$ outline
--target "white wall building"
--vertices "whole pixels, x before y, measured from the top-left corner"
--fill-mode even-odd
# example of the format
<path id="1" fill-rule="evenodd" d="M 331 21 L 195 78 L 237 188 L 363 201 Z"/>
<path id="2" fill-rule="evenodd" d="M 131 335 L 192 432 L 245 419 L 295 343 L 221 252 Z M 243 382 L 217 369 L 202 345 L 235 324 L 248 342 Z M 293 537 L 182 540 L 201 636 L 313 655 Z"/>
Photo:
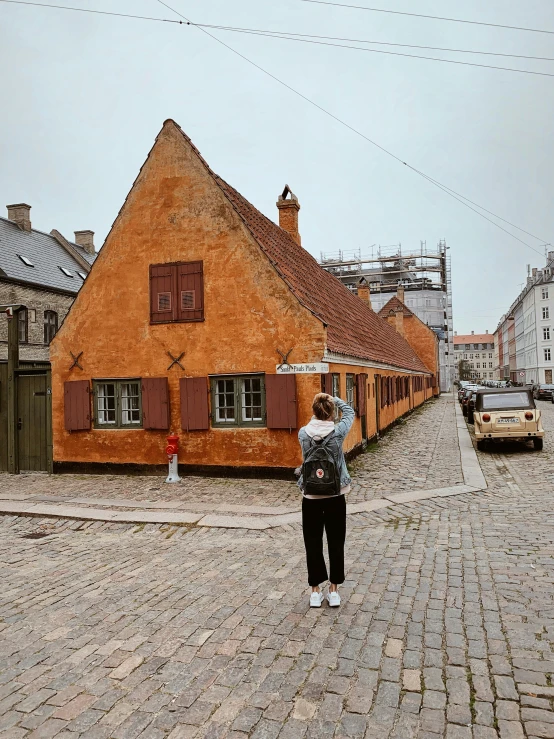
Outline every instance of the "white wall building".
<path id="1" fill-rule="evenodd" d="M 495 363 L 495 378 L 506 379 L 523 384 L 552 383 L 554 364 L 554 283 L 552 279 L 554 264 L 554 251 L 549 251 L 546 265 L 542 270 L 534 269 L 528 275 L 525 287 L 501 319 L 495 332 L 495 349 L 497 356 Z"/>

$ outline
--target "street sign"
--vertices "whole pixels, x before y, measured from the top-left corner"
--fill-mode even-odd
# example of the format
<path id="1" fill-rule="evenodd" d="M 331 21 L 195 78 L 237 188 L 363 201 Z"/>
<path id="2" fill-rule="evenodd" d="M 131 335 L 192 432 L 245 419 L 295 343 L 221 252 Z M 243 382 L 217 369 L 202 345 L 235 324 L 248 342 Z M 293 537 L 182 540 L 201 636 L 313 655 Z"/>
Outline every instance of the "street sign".
<path id="1" fill-rule="evenodd" d="M 325 374 L 329 372 L 329 363 L 322 363 L 314 362 L 316 363 L 294 364 L 284 364 L 275 366 L 277 374 L 312 374 L 316 373 Z"/>
<path id="2" fill-rule="evenodd" d="M 519 374 L 520 377 L 524 377 L 525 376 L 525 372 L 524 371 L 520 371 Z"/>

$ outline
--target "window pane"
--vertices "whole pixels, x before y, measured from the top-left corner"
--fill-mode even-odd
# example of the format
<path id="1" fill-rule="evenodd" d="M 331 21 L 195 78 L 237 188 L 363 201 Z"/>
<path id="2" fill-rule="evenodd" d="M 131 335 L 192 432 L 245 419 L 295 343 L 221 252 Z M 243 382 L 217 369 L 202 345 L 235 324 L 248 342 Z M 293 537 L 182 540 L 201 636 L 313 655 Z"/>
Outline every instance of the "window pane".
<path id="1" fill-rule="evenodd" d="M 158 294 L 158 312 L 164 312 L 171 310 L 171 292 L 162 292 Z"/>
<path id="2" fill-rule="evenodd" d="M 249 422 L 257 422 L 262 421 L 262 403 L 261 378 L 249 378 L 242 380 L 242 420 Z"/>
<path id="3" fill-rule="evenodd" d="M 225 423 L 235 423 L 235 395 L 234 380 L 230 379 L 221 379 L 216 381 L 215 392 L 215 397 L 216 413 L 215 411 L 216 422 Z"/>
<path id="4" fill-rule="evenodd" d="M 139 389 L 139 383 L 135 382 L 129 383 L 121 383 L 121 421 L 122 425 L 136 424 L 140 423 Z"/>
<path id="5" fill-rule="evenodd" d="M 184 312 L 184 310 L 194 310 L 195 306 L 195 291 L 193 290 L 181 291 L 181 308 Z"/>
<path id="6" fill-rule="evenodd" d="M 97 385 L 97 397 L 98 419 L 98 424 L 116 424 L 116 416 L 115 383 L 102 383 Z"/>

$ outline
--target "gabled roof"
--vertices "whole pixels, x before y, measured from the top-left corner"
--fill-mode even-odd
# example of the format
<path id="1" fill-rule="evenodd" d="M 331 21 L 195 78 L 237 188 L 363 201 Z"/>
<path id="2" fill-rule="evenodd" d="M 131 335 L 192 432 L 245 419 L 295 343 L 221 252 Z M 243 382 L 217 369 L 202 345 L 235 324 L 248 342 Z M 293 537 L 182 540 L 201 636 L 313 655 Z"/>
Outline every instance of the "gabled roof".
<path id="1" fill-rule="evenodd" d="M 84 280 L 79 276 L 78 272 L 86 273 L 83 267 L 52 235 L 33 229 L 29 231 L 22 230 L 13 221 L 0 217 L 0 278 L 4 276 L 12 279 L 77 294 Z M 89 254 L 79 245 L 69 242 L 71 246 L 87 262 L 92 265 L 95 257 Z M 33 266 L 26 265 L 18 255 L 24 257 L 31 262 Z M 69 271 L 73 277 L 64 274 L 60 267 Z"/>
<path id="2" fill-rule="evenodd" d="M 458 335 L 454 337 L 454 345 L 477 343 L 481 344 L 483 343 L 490 344 L 494 343 L 494 335 L 486 333 L 487 334 L 478 334 L 462 335 Z"/>
<path id="3" fill-rule="evenodd" d="M 386 318 L 391 310 L 397 312 L 400 308 L 403 312 L 403 315 L 407 317 L 415 317 L 423 323 L 396 295 L 391 297 L 387 303 L 379 310 L 378 315 L 383 318 L 387 319 Z"/>
<path id="4" fill-rule="evenodd" d="M 187 136 L 175 122 L 170 120 L 163 125 L 175 125 L 196 153 L 241 218 L 244 224 L 278 273 L 298 300 L 327 326 L 327 350 L 338 354 L 386 364 L 413 371 L 429 373 L 428 369 L 421 361 L 406 340 L 370 309 L 368 305 L 341 283 L 338 279 L 322 268 L 312 256 L 295 241 L 289 233 L 278 226 L 260 212 L 230 185 L 214 173 Z"/>

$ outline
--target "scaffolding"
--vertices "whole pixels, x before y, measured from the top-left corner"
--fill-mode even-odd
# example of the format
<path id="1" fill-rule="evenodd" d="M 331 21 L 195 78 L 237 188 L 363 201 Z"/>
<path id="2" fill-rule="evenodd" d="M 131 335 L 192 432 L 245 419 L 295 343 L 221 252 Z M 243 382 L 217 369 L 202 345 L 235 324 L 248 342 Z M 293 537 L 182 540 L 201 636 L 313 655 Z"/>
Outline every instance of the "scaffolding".
<path id="1" fill-rule="evenodd" d="M 404 304 L 438 334 L 441 371 L 441 390 L 449 391 L 454 377 L 453 325 L 452 304 L 451 260 L 445 238 L 441 239 L 435 247 L 428 247 L 426 240 L 420 241 L 419 248 L 403 248 L 401 243 L 390 245 L 373 245 L 362 253 L 362 249 L 329 253 L 321 253 L 320 264 L 355 293 L 359 282 L 363 277 L 370 287 L 373 310 L 379 311 L 397 290 L 400 285 L 404 288 Z"/>

